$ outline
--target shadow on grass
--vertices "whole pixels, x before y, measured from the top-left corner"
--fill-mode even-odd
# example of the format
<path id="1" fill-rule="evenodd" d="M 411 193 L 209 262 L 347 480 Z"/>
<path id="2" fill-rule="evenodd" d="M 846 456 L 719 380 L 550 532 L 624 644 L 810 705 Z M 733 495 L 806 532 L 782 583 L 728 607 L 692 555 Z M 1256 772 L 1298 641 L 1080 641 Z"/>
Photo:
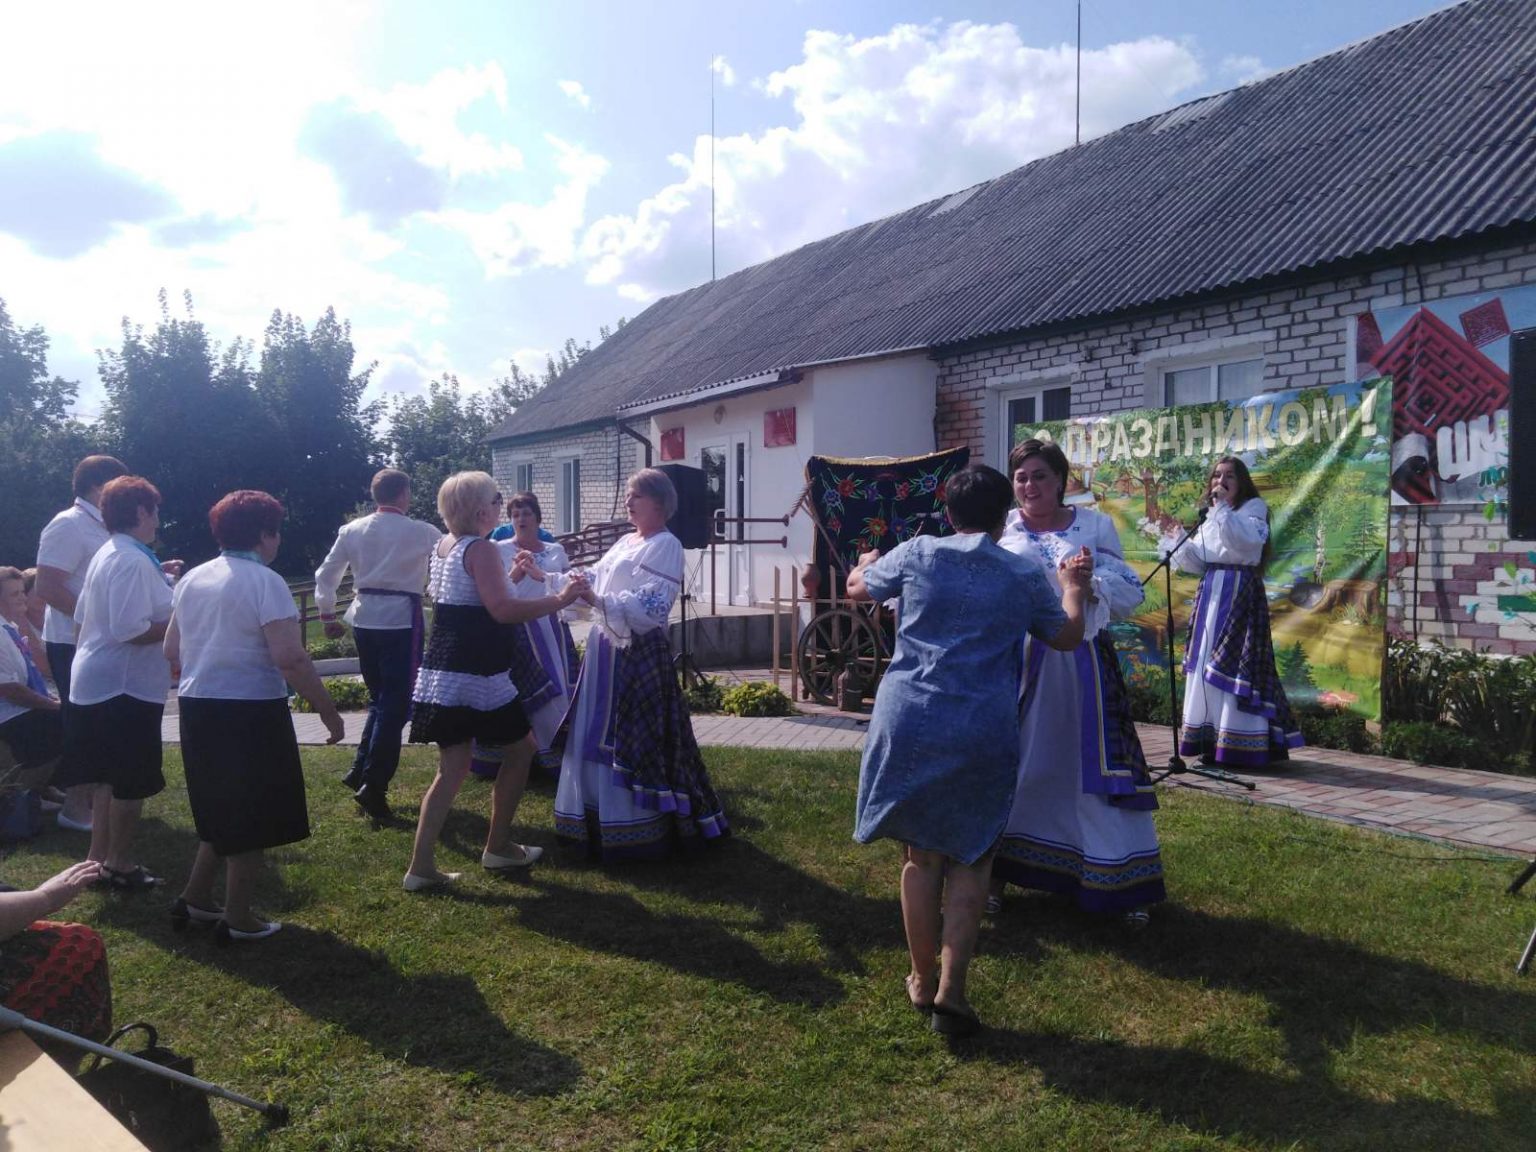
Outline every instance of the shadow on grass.
<path id="1" fill-rule="evenodd" d="M 1345 1148 L 1391 1148 L 1398 1152 L 1441 1152 L 1445 1150 L 1524 1146 L 1517 1101 L 1494 1117 L 1471 1113 L 1444 1102 L 1418 1096 L 1390 1101 L 1361 1096 L 1319 1076 L 1275 1076 L 1185 1048 L 1125 1045 L 1067 1035 L 991 1030 L 952 1046 L 959 1059 L 1035 1068 L 1047 1087 L 1077 1099 L 1131 1108 L 1198 1132 L 1288 1147 Z"/>
<path id="2" fill-rule="evenodd" d="M 342 1027 L 383 1054 L 408 1064 L 451 1074 L 470 1074 L 501 1093 L 518 1096 L 551 1096 L 567 1091 L 578 1082 L 582 1069 L 577 1061 L 544 1045 L 511 1032 L 490 1009 L 476 984 L 468 976 L 444 972 L 405 977 L 384 957 L 327 933 L 288 924 L 276 938 L 255 945 L 210 949 L 203 961 L 254 985 L 271 987 L 305 1014 Z"/>
<path id="3" fill-rule="evenodd" d="M 668 894 L 702 906 L 698 914 L 658 911 L 634 894 L 594 891 L 560 883 L 544 869 L 516 877 L 520 885 L 494 897 L 463 893 L 456 898 L 496 903 L 515 909 L 521 927 L 589 950 L 660 965 L 690 975 L 730 982 L 782 1002 L 818 1006 L 839 1002 L 846 996 L 842 983 L 826 970 L 862 975 L 860 953 L 885 936 L 891 944 L 902 940 L 898 902 L 855 897 L 787 865 L 740 839 L 729 839 L 691 857 L 664 862 L 630 864 L 612 874 L 642 891 Z M 795 925 L 811 925 L 824 955 L 820 962 L 771 959 L 711 909 L 721 904 L 740 905 L 755 914 L 744 932 L 782 934 Z"/>
<path id="4" fill-rule="evenodd" d="M 1271 1021 L 1284 1037 L 1288 1060 L 1304 1074 L 1324 1074 L 1335 1056 L 1362 1033 L 1380 1035 L 1431 1027 L 1526 1053 L 1536 1052 L 1536 993 L 1492 988 L 1462 980 L 1422 964 L 1374 953 L 1351 943 L 1308 933 L 1272 920 L 1218 916 L 1172 903 L 1156 909 L 1151 929 L 1129 938 L 1113 923 L 1093 924 L 1085 933 L 1085 917 L 1051 900 L 1033 900 L 1034 909 L 1025 922 L 1006 920 L 991 932 L 989 947 L 1011 950 L 1034 939 L 1077 948 L 1096 943 L 1156 976 L 1261 997 L 1270 1005 Z"/>
<path id="5" fill-rule="evenodd" d="M 170 869 L 170 884 L 154 893 L 111 897 L 103 901 L 100 922 L 136 934 L 191 961 L 216 968 L 251 986 L 271 988 L 305 1015 L 337 1025 L 391 1059 L 456 1075 L 469 1075 L 496 1091 L 515 1096 L 549 1096 L 567 1091 L 581 1079 L 580 1063 L 549 1047 L 509 1031 L 468 976 L 448 972 L 406 977 L 383 956 L 328 933 L 289 923 L 272 939 L 218 948 L 204 926 L 173 934 L 166 910 L 184 877 L 197 843 L 195 833 L 148 819 L 141 828 L 156 860 L 181 858 L 182 867 Z M 277 864 L 301 845 L 268 850 L 257 886 L 257 906 L 280 916 L 313 900 L 313 893 L 285 883 Z"/>

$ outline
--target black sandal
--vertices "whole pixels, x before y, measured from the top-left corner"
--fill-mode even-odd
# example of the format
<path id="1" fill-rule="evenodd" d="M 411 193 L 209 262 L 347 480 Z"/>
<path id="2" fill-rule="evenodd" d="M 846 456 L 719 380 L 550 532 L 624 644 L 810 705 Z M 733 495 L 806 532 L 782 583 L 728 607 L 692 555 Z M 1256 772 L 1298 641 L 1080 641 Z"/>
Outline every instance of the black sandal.
<path id="1" fill-rule="evenodd" d="M 124 891 L 146 891 L 160 886 L 165 883 L 164 879 L 151 874 L 141 864 L 127 870 L 118 870 L 102 865 L 102 873 L 109 888 Z"/>
<path id="2" fill-rule="evenodd" d="M 931 1020 L 931 1031 L 953 1038 L 969 1037 L 981 1031 L 984 1026 L 977 1015 L 971 1011 L 954 1008 L 934 1003 Z"/>

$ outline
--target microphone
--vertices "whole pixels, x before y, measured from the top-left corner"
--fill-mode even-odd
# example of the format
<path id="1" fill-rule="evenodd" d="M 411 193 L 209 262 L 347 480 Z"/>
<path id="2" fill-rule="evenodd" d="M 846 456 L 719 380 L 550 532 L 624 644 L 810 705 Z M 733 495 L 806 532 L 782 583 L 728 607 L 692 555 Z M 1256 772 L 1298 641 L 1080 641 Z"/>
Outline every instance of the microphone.
<path id="1" fill-rule="evenodd" d="M 1198 529 L 1205 521 L 1209 515 L 1210 509 L 1210 505 L 1202 505 L 1198 510 L 1197 518 L 1195 528 Z"/>

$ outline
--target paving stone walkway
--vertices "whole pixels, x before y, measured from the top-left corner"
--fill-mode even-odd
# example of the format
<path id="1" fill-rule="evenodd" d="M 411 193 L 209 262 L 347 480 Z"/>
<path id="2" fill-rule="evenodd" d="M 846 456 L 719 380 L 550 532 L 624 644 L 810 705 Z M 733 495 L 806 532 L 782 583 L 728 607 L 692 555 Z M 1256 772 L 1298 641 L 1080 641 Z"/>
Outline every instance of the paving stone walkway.
<path id="1" fill-rule="evenodd" d="M 1168 784 L 1265 805 L 1292 809 L 1311 816 L 1522 856 L 1536 856 L 1536 779 L 1469 770 L 1439 768 L 1334 750 L 1308 748 L 1281 769 L 1237 773 L 1257 786 L 1254 791 L 1188 774 L 1170 778 Z M 803 750 L 861 750 L 868 720 L 835 713 L 816 712 L 787 718 L 743 718 L 719 715 L 696 716 L 693 727 L 701 745 Z M 1168 763 L 1172 743 L 1169 729 L 1143 725 L 1139 727 L 1148 762 L 1155 767 Z M 324 744 L 324 728 L 313 715 L 296 714 L 295 725 L 301 744 Z M 364 713 L 350 713 L 346 716 L 347 744 L 355 744 L 363 726 Z M 167 710 L 165 740 L 178 740 L 174 712 Z"/>

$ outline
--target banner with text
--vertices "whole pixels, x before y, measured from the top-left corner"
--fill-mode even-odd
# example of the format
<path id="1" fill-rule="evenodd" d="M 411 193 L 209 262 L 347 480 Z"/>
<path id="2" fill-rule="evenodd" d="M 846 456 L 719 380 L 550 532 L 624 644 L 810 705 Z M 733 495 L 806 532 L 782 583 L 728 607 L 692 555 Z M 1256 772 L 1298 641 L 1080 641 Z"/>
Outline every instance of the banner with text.
<path id="1" fill-rule="evenodd" d="M 1215 460 L 1230 454 L 1244 461 L 1270 511 L 1272 554 L 1265 573 L 1276 659 L 1293 704 L 1320 703 L 1378 716 L 1384 639 L 1386 542 L 1392 401 L 1390 380 L 1384 379 L 1166 409 L 1137 410 L 1015 428 L 1015 442 L 1033 436 L 1058 442 L 1071 463 L 1067 502 L 1092 505 L 1114 518 L 1128 561 L 1145 579 L 1158 564 L 1158 540 L 1193 523 Z M 1166 600 L 1163 574 L 1157 574 L 1136 617 L 1113 626 L 1128 676 L 1135 682 L 1166 666 Z M 1177 659 L 1182 659 L 1187 620 L 1198 579 L 1175 572 L 1172 583 Z"/>

